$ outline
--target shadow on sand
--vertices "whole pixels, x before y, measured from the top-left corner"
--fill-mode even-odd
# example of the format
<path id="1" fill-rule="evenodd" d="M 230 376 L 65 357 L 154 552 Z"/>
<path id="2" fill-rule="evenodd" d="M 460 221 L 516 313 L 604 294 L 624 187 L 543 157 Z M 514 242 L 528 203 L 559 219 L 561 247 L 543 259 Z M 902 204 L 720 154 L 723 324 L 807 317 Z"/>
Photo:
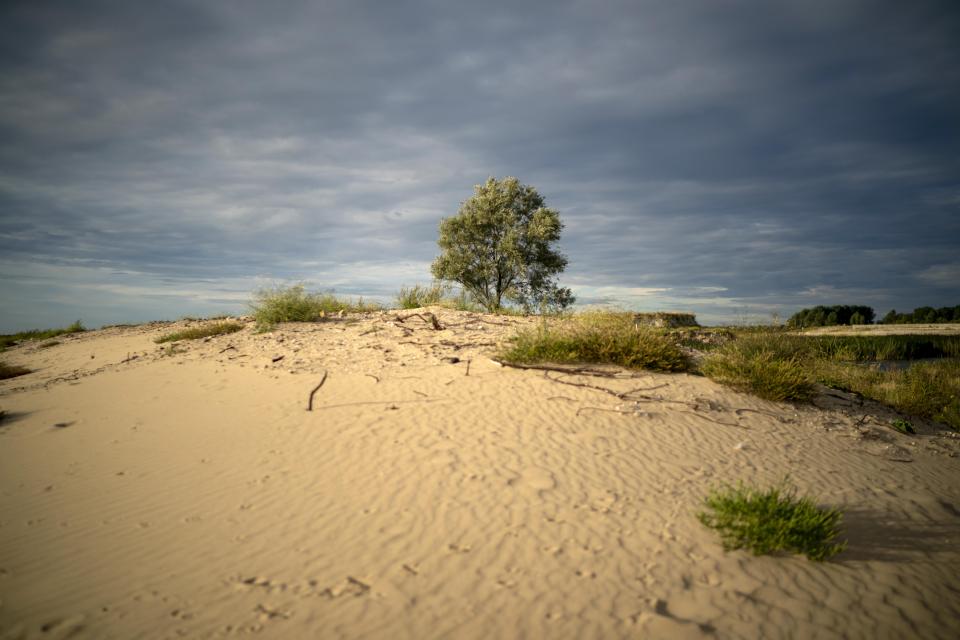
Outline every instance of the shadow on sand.
<path id="1" fill-rule="evenodd" d="M 960 540 L 960 508 L 940 498 L 938 502 L 939 511 L 930 515 L 935 519 L 925 523 L 911 521 L 899 515 L 873 510 L 851 508 L 844 511 L 842 536 L 848 540 L 848 548 L 835 559 L 840 562 L 851 561 L 888 561 L 919 560 L 918 554 L 928 555 L 944 552 L 954 552 Z"/>

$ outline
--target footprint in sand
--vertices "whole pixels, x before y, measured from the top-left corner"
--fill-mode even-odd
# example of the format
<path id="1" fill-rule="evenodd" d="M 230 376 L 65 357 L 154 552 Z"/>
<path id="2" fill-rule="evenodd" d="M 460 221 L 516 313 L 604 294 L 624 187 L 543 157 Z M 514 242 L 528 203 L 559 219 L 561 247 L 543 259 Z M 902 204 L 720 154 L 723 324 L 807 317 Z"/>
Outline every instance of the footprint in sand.
<path id="1" fill-rule="evenodd" d="M 519 475 L 508 480 L 507 484 L 513 488 L 519 490 L 525 490 L 539 495 L 543 492 L 553 490 L 556 486 L 556 480 L 554 475 L 549 471 L 540 467 L 530 467 L 521 471 Z"/>

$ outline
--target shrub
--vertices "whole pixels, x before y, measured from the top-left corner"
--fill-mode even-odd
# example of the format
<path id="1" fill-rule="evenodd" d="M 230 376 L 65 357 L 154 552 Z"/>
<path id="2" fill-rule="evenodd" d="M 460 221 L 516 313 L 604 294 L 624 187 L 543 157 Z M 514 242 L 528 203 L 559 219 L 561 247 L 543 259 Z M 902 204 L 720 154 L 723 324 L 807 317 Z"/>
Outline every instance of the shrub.
<path id="1" fill-rule="evenodd" d="M 262 289 L 254 293 L 254 301 L 251 305 L 253 316 L 259 329 L 266 330 L 282 322 L 311 322 L 319 320 L 327 314 L 333 314 L 341 311 L 350 312 L 377 311 L 381 308 L 378 304 L 366 303 L 360 298 L 357 302 L 338 298 L 331 294 L 307 293 L 301 284 L 288 287 L 281 286 Z"/>
<path id="2" fill-rule="evenodd" d="M 167 334 L 157 338 L 154 342 L 161 343 L 183 340 L 191 340 L 237 332 L 244 328 L 243 324 L 235 322 L 220 322 Z"/>
<path id="3" fill-rule="evenodd" d="M 553 328 L 544 323 L 536 329 L 522 331 L 513 338 L 509 346 L 501 350 L 499 357 L 505 361 L 517 363 L 549 362 L 560 363 L 607 363 L 632 368 L 666 371 L 687 371 L 691 363 L 674 341 L 660 331 L 635 324 L 632 313 L 586 312 L 560 322 Z"/>
<path id="4" fill-rule="evenodd" d="M 834 542 L 838 535 L 842 514 L 839 510 L 819 508 L 807 497 L 797 498 L 794 490 L 786 489 L 784 484 L 767 490 L 745 487 L 742 483 L 735 487 L 726 486 L 713 491 L 705 500 L 705 505 L 711 512 L 704 511 L 697 514 L 698 519 L 706 526 L 719 532 L 725 550 L 746 549 L 757 555 L 785 551 L 803 554 L 810 560 L 823 561 L 846 548 L 846 542 Z"/>

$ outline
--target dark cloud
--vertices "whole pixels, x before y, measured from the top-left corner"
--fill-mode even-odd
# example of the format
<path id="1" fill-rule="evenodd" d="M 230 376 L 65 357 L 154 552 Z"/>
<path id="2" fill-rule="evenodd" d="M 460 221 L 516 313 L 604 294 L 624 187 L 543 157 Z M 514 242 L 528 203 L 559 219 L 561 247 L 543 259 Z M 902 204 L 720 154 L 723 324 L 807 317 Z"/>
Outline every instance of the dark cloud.
<path id="1" fill-rule="evenodd" d="M 163 308 L 170 314 L 239 307 L 249 289 L 273 280 L 299 280 L 349 293 L 389 296 L 402 284 L 428 280 L 439 218 L 449 215 L 487 175 L 516 175 L 539 189 L 567 222 L 568 279 L 583 301 L 605 301 L 645 308 L 683 306 L 715 321 L 833 302 L 872 304 L 881 309 L 957 303 L 960 245 L 960 15 L 952 2 L 638 2 L 448 3 L 299 2 L 223 3 L 7 2 L 0 13 L 0 300 L 5 310 L 0 329 L 69 320 L 82 311 L 91 322 L 121 321 Z"/>

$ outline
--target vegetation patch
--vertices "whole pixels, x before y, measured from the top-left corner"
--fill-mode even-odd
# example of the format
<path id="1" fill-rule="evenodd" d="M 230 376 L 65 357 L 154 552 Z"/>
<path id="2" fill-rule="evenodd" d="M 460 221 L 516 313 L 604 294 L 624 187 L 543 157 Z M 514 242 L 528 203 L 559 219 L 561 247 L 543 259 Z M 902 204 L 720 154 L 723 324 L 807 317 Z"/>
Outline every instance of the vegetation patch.
<path id="1" fill-rule="evenodd" d="M 806 336 L 776 331 L 744 333 L 713 350 L 700 364 L 700 371 L 715 381 L 775 401 L 789 400 L 802 401 L 812 397 L 816 383 L 857 393 L 904 413 L 934 420 L 960 430 L 960 340 L 960 336 Z M 937 357 L 941 360 L 917 363 L 905 369 L 886 371 L 856 363 L 889 360 L 908 360 Z"/>
<path id="2" fill-rule="evenodd" d="M 546 321 L 536 329 L 521 331 L 499 354 L 500 359 L 514 363 L 552 362 L 557 363 L 607 363 L 632 368 L 660 371 L 687 371 L 690 367 L 690 361 L 675 342 L 665 332 L 636 324 L 633 313 L 599 312 L 586 312 L 558 321 L 551 327 Z"/>
<path id="3" fill-rule="evenodd" d="M 876 313 L 871 307 L 859 305 L 840 305 L 828 306 L 818 305 L 818 306 L 801 310 L 788 319 L 787 325 L 792 328 L 814 327 L 844 325 L 859 325 L 872 324 Z"/>
<path id="4" fill-rule="evenodd" d="M 894 429 L 902 433 L 907 434 L 915 434 L 916 432 L 911 422 L 907 420 L 901 419 L 895 419 L 891 425 Z"/>
<path id="5" fill-rule="evenodd" d="M 936 361 L 917 363 L 906 369 L 885 371 L 874 368 L 824 361 L 812 362 L 812 374 L 816 380 L 828 386 L 853 392 L 891 407 L 904 413 L 929 419 L 945 424 L 956 430 L 960 430 L 960 358 L 946 358 Z"/>
<path id="6" fill-rule="evenodd" d="M 87 331 L 79 320 L 68 326 L 63 328 L 40 330 L 33 330 L 11 334 L 0 335 L 0 351 L 4 350 L 8 347 L 26 340 L 42 340 L 51 338 L 62 335 Z"/>
<path id="7" fill-rule="evenodd" d="M 356 301 L 339 298 L 331 294 L 308 293 L 301 284 L 288 287 L 281 286 L 259 290 L 254 295 L 254 301 L 251 306 L 258 329 L 267 330 L 281 322 L 312 322 L 320 320 L 330 314 L 375 311 L 383 308 L 377 303 L 365 303 L 362 298 Z"/>
<path id="8" fill-rule="evenodd" d="M 746 549 L 757 555 L 769 554 L 781 551 L 802 554 L 812 561 L 823 561 L 846 548 L 846 542 L 836 542 L 843 513 L 837 510 L 820 508 L 809 498 L 796 496 L 795 490 L 787 489 L 785 482 L 778 486 L 765 490 L 743 486 L 742 482 L 736 487 L 725 486 L 712 492 L 705 500 L 706 510 L 697 514 L 698 519 L 706 526 L 719 532 L 725 550 Z"/>
<path id="9" fill-rule="evenodd" d="M 947 307 L 935 308 L 927 306 L 917 308 L 908 313 L 897 313 L 894 308 L 884 316 L 881 321 L 884 324 L 944 323 L 960 323 L 960 304 L 953 307 Z"/>
<path id="10" fill-rule="evenodd" d="M 402 287 L 397 295 L 397 302 L 400 309 L 411 309 L 440 304 L 449 292 L 449 287 L 441 283 L 435 283 L 429 286 L 417 285 L 410 287 Z"/>
<path id="11" fill-rule="evenodd" d="M 184 340 L 192 340 L 237 332 L 244 328 L 243 324 L 236 322 L 219 322 L 215 323 L 171 333 L 159 337 L 154 341 L 157 343 L 163 343 Z"/>
<path id="12" fill-rule="evenodd" d="M 15 365 L 10 365 L 0 362 L 0 380 L 4 380 L 24 375 L 30 373 L 31 370 L 21 366 Z"/>
<path id="13" fill-rule="evenodd" d="M 803 346 L 782 335 L 754 335 L 737 339 L 719 347 L 701 363 L 700 369 L 703 374 L 715 381 L 769 400 L 778 401 L 792 400 L 797 401 L 807 400 L 813 395 L 814 385 L 805 369 L 801 355 Z"/>

